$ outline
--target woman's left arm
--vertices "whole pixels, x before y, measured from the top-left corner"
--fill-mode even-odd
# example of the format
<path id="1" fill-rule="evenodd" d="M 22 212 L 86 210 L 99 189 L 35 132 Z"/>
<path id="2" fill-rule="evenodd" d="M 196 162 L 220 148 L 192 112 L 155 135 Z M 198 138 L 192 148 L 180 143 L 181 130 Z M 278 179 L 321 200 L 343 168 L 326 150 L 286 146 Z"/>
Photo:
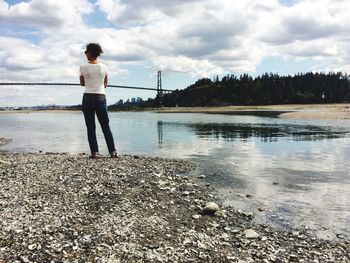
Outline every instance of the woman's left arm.
<path id="1" fill-rule="evenodd" d="M 81 86 L 85 86 L 85 80 L 83 76 L 81 74 L 80 79 L 80 84 Z"/>
<path id="2" fill-rule="evenodd" d="M 104 87 L 107 88 L 108 82 L 108 75 L 105 75 L 104 82 Z"/>

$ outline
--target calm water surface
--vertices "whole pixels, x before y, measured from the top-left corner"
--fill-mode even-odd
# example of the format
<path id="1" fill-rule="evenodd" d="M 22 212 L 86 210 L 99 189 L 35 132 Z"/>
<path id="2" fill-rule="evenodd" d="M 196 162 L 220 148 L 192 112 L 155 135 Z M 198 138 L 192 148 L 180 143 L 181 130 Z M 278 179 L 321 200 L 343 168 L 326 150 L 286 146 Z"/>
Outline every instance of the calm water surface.
<path id="1" fill-rule="evenodd" d="M 141 112 L 143 113 L 110 113 L 110 123 L 116 139 L 118 151 L 122 154 L 136 154 L 188 159 L 199 164 L 199 169 L 193 175 L 205 174 L 209 182 L 217 188 L 226 205 L 231 205 L 242 210 L 254 212 L 257 222 L 268 223 L 276 227 L 307 227 L 322 238 L 336 239 L 338 233 L 350 237 L 350 121 L 307 121 L 248 116 L 203 114 L 162 114 Z M 12 138 L 13 142 L 1 148 L 14 152 L 36 152 L 40 150 L 54 152 L 89 153 L 83 115 L 78 113 L 32 113 L 0 114 L 0 137 Z M 108 154 L 102 133 L 98 126 L 98 137 L 101 153 Z"/>

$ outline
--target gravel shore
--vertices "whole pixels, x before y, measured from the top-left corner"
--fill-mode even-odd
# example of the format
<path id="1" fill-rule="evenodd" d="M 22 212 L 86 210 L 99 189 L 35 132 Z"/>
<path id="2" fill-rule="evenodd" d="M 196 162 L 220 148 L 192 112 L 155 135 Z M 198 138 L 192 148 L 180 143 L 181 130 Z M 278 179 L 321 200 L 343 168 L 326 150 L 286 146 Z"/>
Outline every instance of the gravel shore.
<path id="1" fill-rule="evenodd" d="M 257 225 L 252 222 L 253 215 L 230 207 L 221 207 L 213 189 L 205 184 L 205 179 L 187 177 L 186 173 L 196 167 L 187 161 L 146 157 L 122 156 L 117 159 L 105 158 L 90 160 L 87 155 L 55 154 L 12 154 L 0 153 L 0 262 L 193 262 L 349 262 L 350 242 L 334 243 L 308 236 L 303 230 L 293 231 L 277 231 L 262 225 Z"/>

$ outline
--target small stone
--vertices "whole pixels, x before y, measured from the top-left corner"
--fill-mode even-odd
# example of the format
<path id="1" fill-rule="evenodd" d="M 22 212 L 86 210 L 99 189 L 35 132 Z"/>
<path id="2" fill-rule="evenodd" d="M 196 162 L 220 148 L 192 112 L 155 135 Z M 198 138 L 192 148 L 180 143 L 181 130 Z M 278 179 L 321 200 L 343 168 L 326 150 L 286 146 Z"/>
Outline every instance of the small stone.
<path id="1" fill-rule="evenodd" d="M 20 258 L 23 263 L 30 263 L 31 262 L 27 257 L 23 256 L 20 257 Z"/>
<path id="2" fill-rule="evenodd" d="M 341 234 L 337 234 L 337 236 L 336 234 L 337 238 L 341 239 L 345 239 L 345 235 Z"/>
<path id="3" fill-rule="evenodd" d="M 12 163 L 2 160 L 0 160 L 0 165 L 9 165 Z"/>
<path id="4" fill-rule="evenodd" d="M 187 246 L 192 244 L 192 241 L 190 239 L 186 238 L 183 243 L 183 245 L 186 245 Z"/>
<path id="5" fill-rule="evenodd" d="M 188 191 L 184 191 L 184 193 L 183 191 L 181 195 L 186 196 L 190 195 L 190 192 Z"/>
<path id="6" fill-rule="evenodd" d="M 244 231 L 245 238 L 250 239 L 255 239 L 259 237 L 259 234 L 253 230 L 252 229 L 248 229 Z"/>
<path id="7" fill-rule="evenodd" d="M 32 244 L 28 246 L 28 249 L 31 250 L 31 251 L 36 249 L 37 247 L 37 245 L 36 244 Z"/>
<path id="8" fill-rule="evenodd" d="M 261 238 L 261 241 L 267 241 L 268 239 L 268 238 L 264 236 L 264 237 Z"/>
<path id="9" fill-rule="evenodd" d="M 229 241 L 229 235 L 227 233 L 223 233 L 220 237 L 220 239 L 224 240 L 225 241 Z"/>
<path id="10" fill-rule="evenodd" d="M 292 253 L 289 257 L 289 260 L 292 261 L 298 261 L 298 259 L 299 259 L 297 255 L 293 254 Z"/>
<path id="11" fill-rule="evenodd" d="M 201 179 L 205 179 L 207 177 L 204 175 L 199 175 L 198 178 Z"/>
<path id="12" fill-rule="evenodd" d="M 192 217 L 197 220 L 198 219 L 202 216 L 197 214 L 195 215 L 192 216 Z"/>
<path id="13" fill-rule="evenodd" d="M 227 217 L 226 212 L 226 210 L 219 210 L 215 212 L 215 216 L 226 218 Z"/>
<path id="14" fill-rule="evenodd" d="M 84 237 L 83 235 L 82 242 L 84 245 L 88 245 L 92 242 L 91 237 L 91 235 L 85 235 Z"/>
<path id="15" fill-rule="evenodd" d="M 218 211 L 219 210 L 219 206 L 214 202 L 211 202 L 207 203 L 205 207 L 202 210 L 203 213 L 206 214 L 211 214 L 211 215 Z"/>
<path id="16" fill-rule="evenodd" d="M 252 212 L 246 212 L 239 209 L 238 208 L 238 212 L 239 214 L 244 216 L 247 217 L 251 218 L 255 216 L 254 215 Z"/>

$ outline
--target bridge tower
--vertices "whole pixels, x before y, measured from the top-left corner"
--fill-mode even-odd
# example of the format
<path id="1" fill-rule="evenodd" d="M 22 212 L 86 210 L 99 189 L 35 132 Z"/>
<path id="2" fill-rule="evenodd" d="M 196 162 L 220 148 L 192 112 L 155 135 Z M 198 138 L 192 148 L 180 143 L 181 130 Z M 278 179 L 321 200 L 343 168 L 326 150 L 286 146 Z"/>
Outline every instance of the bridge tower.
<path id="1" fill-rule="evenodd" d="M 161 107 L 163 106 L 162 103 L 163 92 L 162 85 L 161 75 L 161 71 L 158 71 L 157 74 L 157 98 L 159 102 L 159 106 Z"/>

